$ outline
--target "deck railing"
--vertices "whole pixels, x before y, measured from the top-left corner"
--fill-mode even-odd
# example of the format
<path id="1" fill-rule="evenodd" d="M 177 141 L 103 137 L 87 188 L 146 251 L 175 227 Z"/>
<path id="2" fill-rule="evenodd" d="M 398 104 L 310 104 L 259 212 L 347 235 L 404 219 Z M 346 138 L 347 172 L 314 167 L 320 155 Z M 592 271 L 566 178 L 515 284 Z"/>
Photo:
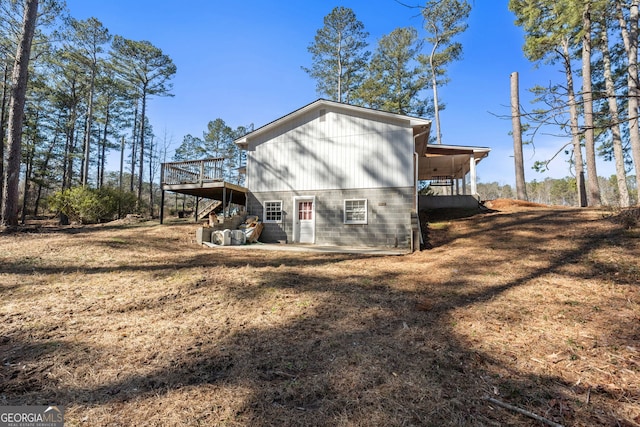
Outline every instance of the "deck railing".
<path id="1" fill-rule="evenodd" d="M 195 184 L 203 185 L 203 183 L 224 180 L 223 173 L 223 166 L 224 158 L 212 158 L 200 160 L 163 163 L 161 171 L 161 184 L 166 185 Z"/>

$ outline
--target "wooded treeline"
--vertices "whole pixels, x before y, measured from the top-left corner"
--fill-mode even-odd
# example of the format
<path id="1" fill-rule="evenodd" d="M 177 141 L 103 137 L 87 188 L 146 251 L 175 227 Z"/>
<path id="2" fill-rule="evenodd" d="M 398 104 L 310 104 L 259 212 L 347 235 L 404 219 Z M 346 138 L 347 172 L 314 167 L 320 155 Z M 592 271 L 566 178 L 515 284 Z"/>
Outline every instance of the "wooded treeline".
<path id="1" fill-rule="evenodd" d="M 597 158 L 616 162 L 616 205 L 623 207 L 638 203 L 637 190 L 640 185 L 640 133 L 638 115 L 640 89 L 638 75 L 638 0 L 510 0 L 509 7 L 515 15 L 515 22 L 525 30 L 524 53 L 533 62 L 556 66 L 565 77 L 564 81 L 534 88 L 536 108 L 522 116 L 525 122 L 521 128 L 529 131 L 530 141 L 535 142 L 536 134 L 549 133 L 565 137 L 570 142 L 558 148 L 558 154 L 565 151 L 571 154 L 570 170 L 576 181 L 576 204 L 580 206 L 610 204 L 611 200 L 604 200 L 597 169 Z M 424 38 L 420 38 L 418 29 L 409 26 L 399 28 L 381 38 L 373 53 L 369 51 L 365 26 L 350 8 L 338 7 L 328 14 L 308 49 L 312 56 L 312 66 L 304 69 L 317 83 L 317 93 L 337 101 L 404 114 L 435 117 L 435 141 L 442 143 L 439 115 L 438 87 L 447 83 L 447 65 L 461 57 L 462 45 L 455 41 L 456 36 L 465 31 L 471 5 L 463 0 L 433 0 L 415 8 L 422 16 Z M 556 156 L 536 163 L 535 168 L 542 172 Z M 431 86 L 433 98 L 427 97 L 425 90 Z"/>
<path id="2" fill-rule="evenodd" d="M 112 33 L 97 19 L 77 20 L 68 15 L 63 2 L 56 0 L 35 1 L 38 12 L 29 60 L 28 79 L 26 87 L 19 162 L 21 205 L 17 208 L 23 220 L 25 215 L 37 215 L 45 210 L 44 201 L 53 192 L 79 186 L 95 189 L 110 186 L 122 193 L 135 193 L 136 209 L 142 211 L 153 206 L 153 183 L 159 174 L 159 163 L 166 154 L 168 141 L 158 141 L 146 115 L 149 99 L 159 96 L 171 96 L 171 79 L 177 71 L 171 59 L 150 42 L 130 40 Z M 7 130 L 13 86 L 10 77 L 17 63 L 16 58 L 20 52 L 21 24 L 28 1 L 0 0 L 0 64 L 2 68 L 0 126 L 0 158 L 7 158 L 4 148 L 12 145 Z M 1 204 L 11 200 L 11 186 L 6 179 L 16 168 L 8 162 L 0 162 L 3 193 Z M 112 151 L 120 152 L 120 167 L 117 174 L 106 174 L 107 158 Z M 3 225 L 13 225 L 17 212 L 9 211 Z"/>
<path id="3" fill-rule="evenodd" d="M 134 41 L 112 33 L 97 19 L 77 20 L 71 17 L 61 0 L 0 0 L 0 168 L 2 225 L 17 225 L 17 218 L 44 212 L 47 195 L 80 186 L 89 192 L 107 187 L 117 190 L 108 197 L 122 198 L 120 208 L 134 196 L 134 210 L 153 214 L 160 164 L 167 157 L 168 137 L 157 138 L 147 116 L 147 105 L 156 96 L 172 96 L 171 80 L 177 70 L 170 57 L 148 41 Z M 531 61 L 559 67 L 566 79 L 562 82 L 533 88 L 537 102 L 536 109 L 523 115 L 523 127 L 535 142 L 535 135 L 551 130 L 571 141 L 557 150 L 571 154 L 571 169 L 575 182 L 575 198 L 565 197 L 579 206 L 609 204 L 625 207 L 638 202 L 637 192 L 640 185 L 640 151 L 638 53 L 639 0 L 510 0 L 509 7 L 525 32 L 524 52 Z M 466 0 L 429 0 L 415 9 L 421 15 L 423 28 L 401 27 L 381 37 L 373 50 L 369 52 L 368 33 L 350 8 L 338 7 L 330 11 L 309 47 L 311 66 L 302 68 L 316 81 L 318 93 L 334 100 L 408 115 L 435 116 L 435 140 L 442 143 L 438 112 L 444 107 L 438 99 L 438 88 L 447 82 L 447 66 L 462 56 L 462 45 L 454 39 L 465 30 L 471 7 Z M 201 137 L 185 136 L 173 159 L 180 160 L 219 156 L 227 158 L 228 181 L 242 182 L 237 168 L 243 162 L 232 140 L 251 130 L 252 126 L 228 127 L 221 118 L 211 121 Z M 597 157 L 616 162 L 616 204 L 610 200 L 597 173 Z M 119 153 L 119 171 L 106 173 L 107 158 L 113 153 Z M 537 170 L 544 170 L 552 158 L 536 163 Z M 38 13 L 30 19 L 27 12 L 35 9 Z"/>
<path id="4" fill-rule="evenodd" d="M 555 156 L 536 163 L 535 167 L 540 171 L 545 171 L 549 163 L 560 153 L 570 154 L 571 171 L 576 180 L 576 205 L 581 206 L 594 206 L 611 203 L 603 193 L 602 180 L 598 178 L 596 157 L 615 162 L 615 181 L 618 206 L 625 207 L 638 203 L 637 191 L 640 186 L 640 130 L 638 126 L 639 99 L 640 91 L 638 69 L 638 12 L 639 0 L 509 0 L 509 8 L 516 14 L 516 23 L 525 30 L 524 53 L 532 62 L 554 66 L 564 75 L 563 81 L 533 88 L 536 98 L 536 109 L 522 115 L 533 143 L 537 134 L 547 132 L 564 137 L 570 142 L 559 147 Z"/>
<path id="5" fill-rule="evenodd" d="M 526 190 L 528 197 L 528 201 L 541 204 L 563 206 L 578 206 L 577 181 L 575 177 L 566 177 L 561 179 L 553 178 L 546 178 L 541 181 L 534 180 L 526 183 Z M 517 189 L 508 184 L 501 184 L 496 182 L 482 183 L 477 183 L 477 190 L 479 195 L 482 200 L 491 200 L 504 198 L 509 199 L 517 199 Z M 613 175 L 608 178 L 598 177 L 599 185 L 601 192 L 602 205 L 608 206 L 616 208 L 620 208 L 620 195 L 618 191 L 617 177 Z M 634 177 L 627 177 L 627 183 L 629 188 L 633 188 L 634 184 Z M 637 198 L 637 192 L 634 188 L 631 193 L 633 199 Z"/>

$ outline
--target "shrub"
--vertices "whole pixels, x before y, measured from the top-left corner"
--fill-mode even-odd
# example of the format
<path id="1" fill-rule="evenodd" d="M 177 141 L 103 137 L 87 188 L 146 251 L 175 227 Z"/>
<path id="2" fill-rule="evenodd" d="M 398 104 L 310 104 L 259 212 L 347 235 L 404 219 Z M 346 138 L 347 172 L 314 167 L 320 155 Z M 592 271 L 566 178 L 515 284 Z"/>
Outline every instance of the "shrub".
<path id="1" fill-rule="evenodd" d="M 50 196 L 48 200 L 49 208 L 65 215 L 70 219 L 84 224 L 108 221 L 115 219 L 119 211 L 122 213 L 127 213 L 132 212 L 135 208 L 136 197 L 133 193 L 107 187 L 99 189 L 95 189 L 79 186 L 68 189 L 59 191 Z"/>
<path id="2" fill-rule="evenodd" d="M 618 222 L 623 225 L 624 229 L 632 229 L 637 227 L 640 223 L 640 208 L 631 208 L 622 210 L 618 216 Z"/>

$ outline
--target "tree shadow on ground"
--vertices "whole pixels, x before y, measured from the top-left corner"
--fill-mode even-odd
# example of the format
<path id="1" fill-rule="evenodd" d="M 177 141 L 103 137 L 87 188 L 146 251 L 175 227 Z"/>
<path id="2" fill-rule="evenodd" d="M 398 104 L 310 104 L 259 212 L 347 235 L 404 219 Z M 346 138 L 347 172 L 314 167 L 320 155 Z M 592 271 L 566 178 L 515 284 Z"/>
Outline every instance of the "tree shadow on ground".
<path id="1" fill-rule="evenodd" d="M 539 277 L 558 272 L 563 266 L 606 244 L 606 235 L 595 233 L 568 250 L 558 251 L 552 262 L 500 284 L 449 296 L 427 308 L 417 305 L 427 290 L 400 288 L 392 284 L 404 277 L 392 270 L 371 275 L 356 271 L 325 276 L 313 268 L 360 258 L 352 256 L 324 255 L 307 258 L 271 254 L 249 260 L 238 254 L 220 260 L 201 255 L 194 256 L 185 264 L 191 266 L 266 269 L 258 272 L 259 281 L 246 286 L 215 283 L 205 280 L 197 286 L 204 292 L 223 292 L 225 300 L 251 302 L 270 292 L 313 295 L 313 305 L 283 322 L 238 328 L 221 339 L 202 340 L 207 331 L 203 329 L 188 349 L 168 347 L 166 358 L 148 369 L 90 386 L 61 387 L 61 383 L 50 384 L 44 370 L 31 377 L 28 387 L 20 387 L 27 379 L 12 376 L 17 368 L 5 366 L 3 395 L 8 404 L 53 401 L 67 406 L 80 405 L 89 408 L 108 405 L 114 409 L 99 424 L 139 424 L 126 405 L 207 385 L 215 391 L 207 396 L 209 408 L 223 405 L 230 391 L 242 387 L 247 391 L 241 400 L 232 400 L 231 424 L 259 426 L 378 425 L 425 425 L 442 426 L 506 425 L 523 426 L 534 425 L 531 419 L 493 406 L 484 398 L 491 395 L 565 425 L 624 425 L 624 414 L 612 413 L 604 401 L 620 399 L 619 393 L 608 387 L 588 389 L 555 376 L 521 372 L 487 352 L 474 349 L 453 329 L 452 312 L 473 305 L 483 304 Z M 523 219 L 501 218 L 492 224 L 503 230 L 521 230 L 526 225 L 540 227 L 545 215 Z M 70 360 L 78 350 L 70 345 L 45 350 L 33 349 L 39 359 Z M 206 293 L 194 292 L 144 308 L 160 311 L 185 299 L 203 298 Z M 209 409 L 208 416 L 191 420 L 209 424 L 223 423 L 224 410 Z M 625 337 L 640 345 L 637 326 L 631 318 L 624 327 L 636 332 Z M 30 343 L 29 334 L 16 327 L 11 334 L 17 342 Z M 162 425 L 164 412 L 160 409 L 145 421 L 150 425 Z M 574 396 L 590 394 L 590 407 L 581 407 Z M 461 260 L 471 271 L 484 261 Z M 487 230 L 467 231 L 464 238 L 478 236 Z M 269 268 L 281 265 L 300 269 L 293 275 L 289 269 Z M 507 247 L 515 243 L 506 239 L 495 244 Z M 102 349 L 84 349 L 95 357 Z M 221 319 L 214 330 L 227 327 Z M 466 279 L 461 277 L 458 282 L 464 287 Z M 145 264 L 134 269 L 153 267 Z M 163 268 L 179 268 L 174 264 Z"/>

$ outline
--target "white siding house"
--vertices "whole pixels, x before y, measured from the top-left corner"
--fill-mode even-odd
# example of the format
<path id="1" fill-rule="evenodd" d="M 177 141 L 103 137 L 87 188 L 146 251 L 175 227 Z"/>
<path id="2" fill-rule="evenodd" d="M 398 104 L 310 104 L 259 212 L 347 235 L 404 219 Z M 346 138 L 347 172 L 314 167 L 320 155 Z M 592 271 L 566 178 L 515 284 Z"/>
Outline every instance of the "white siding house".
<path id="1" fill-rule="evenodd" d="M 220 166 L 224 160 L 219 158 L 163 163 L 161 171 L 162 207 L 166 190 L 221 201 L 223 217 L 228 214 L 227 206 L 231 203 L 245 205 L 249 214 L 258 216 L 265 224 L 260 240 L 264 242 L 280 241 L 323 245 L 386 246 L 417 249 L 420 235 L 417 212 L 424 209 L 460 207 L 477 207 L 479 202 L 476 192 L 476 166 L 491 150 L 485 147 L 429 144 L 430 120 L 354 106 L 320 99 L 255 130 L 234 142 L 246 152 L 245 188 L 225 181 Z M 418 196 L 418 182 L 427 180 L 434 186 L 446 187 L 443 196 Z M 196 219 L 199 214 L 196 202 Z"/>
<path id="2" fill-rule="evenodd" d="M 266 223 L 261 240 L 322 244 L 346 244 L 353 245 L 409 247 L 412 241 L 411 213 L 416 211 L 416 145 L 418 137 L 426 145 L 431 122 L 424 119 L 383 112 L 325 100 L 319 100 L 258 129 L 235 142 L 246 151 L 247 212 L 260 217 Z"/>

